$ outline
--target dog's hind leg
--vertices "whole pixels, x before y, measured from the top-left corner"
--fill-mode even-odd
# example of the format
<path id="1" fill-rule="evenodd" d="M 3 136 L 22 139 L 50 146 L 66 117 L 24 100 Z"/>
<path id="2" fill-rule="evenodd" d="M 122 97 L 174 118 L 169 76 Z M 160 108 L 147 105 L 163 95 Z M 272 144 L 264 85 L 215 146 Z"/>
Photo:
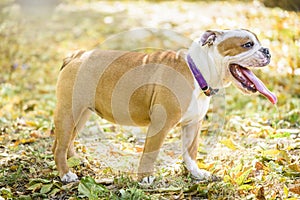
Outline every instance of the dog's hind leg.
<path id="1" fill-rule="evenodd" d="M 67 158 L 69 158 L 75 156 L 76 156 L 75 150 L 74 147 L 74 141 L 76 137 L 77 134 L 81 131 L 84 126 L 86 122 L 89 118 L 91 114 L 91 111 L 87 109 L 87 110 L 84 111 L 81 116 L 75 127 L 74 133 L 72 135 L 70 146 L 69 146 L 67 154 Z"/>
<path id="2" fill-rule="evenodd" d="M 76 175 L 69 171 L 69 168 L 67 164 L 67 153 L 70 146 L 71 146 L 72 138 L 74 138 L 75 127 L 75 123 L 71 111 L 67 114 L 65 110 L 64 111 L 59 109 L 56 110 L 58 110 L 55 115 L 54 121 L 55 125 L 55 140 L 53 149 L 55 164 L 56 162 L 57 169 L 61 178 L 62 182 L 70 182 L 75 181 L 78 179 Z"/>

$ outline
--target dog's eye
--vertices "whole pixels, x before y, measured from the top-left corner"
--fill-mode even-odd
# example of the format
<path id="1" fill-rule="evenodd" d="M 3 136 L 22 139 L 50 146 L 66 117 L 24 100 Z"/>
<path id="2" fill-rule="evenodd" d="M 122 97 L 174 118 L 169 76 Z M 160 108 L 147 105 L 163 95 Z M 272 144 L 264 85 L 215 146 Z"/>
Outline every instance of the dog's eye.
<path id="1" fill-rule="evenodd" d="M 254 42 L 250 41 L 252 42 L 248 42 L 242 45 L 243 48 L 250 48 L 254 46 Z"/>

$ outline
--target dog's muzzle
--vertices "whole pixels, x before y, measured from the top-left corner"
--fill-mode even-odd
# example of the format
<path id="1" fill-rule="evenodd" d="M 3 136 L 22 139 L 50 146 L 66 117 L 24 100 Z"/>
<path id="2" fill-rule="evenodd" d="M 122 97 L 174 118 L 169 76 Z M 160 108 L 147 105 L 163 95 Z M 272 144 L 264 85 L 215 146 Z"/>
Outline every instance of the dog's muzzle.
<path id="1" fill-rule="evenodd" d="M 267 48 L 262 47 L 259 51 L 263 53 L 266 57 L 270 59 L 271 57 L 271 55 L 269 49 Z"/>

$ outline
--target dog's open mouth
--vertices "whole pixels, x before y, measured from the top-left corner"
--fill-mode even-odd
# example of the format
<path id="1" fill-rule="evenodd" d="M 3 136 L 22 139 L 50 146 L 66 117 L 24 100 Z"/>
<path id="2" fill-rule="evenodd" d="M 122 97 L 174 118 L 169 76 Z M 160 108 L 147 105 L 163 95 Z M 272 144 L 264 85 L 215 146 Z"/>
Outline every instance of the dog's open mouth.
<path id="1" fill-rule="evenodd" d="M 229 67 L 229 69 L 232 75 L 242 86 L 244 88 L 248 91 L 252 92 L 254 93 L 258 91 L 259 92 L 266 97 L 267 97 L 272 104 L 276 104 L 277 100 L 277 98 L 273 93 L 268 90 L 261 80 L 254 75 L 254 73 L 248 69 L 237 64 L 230 64 Z"/>

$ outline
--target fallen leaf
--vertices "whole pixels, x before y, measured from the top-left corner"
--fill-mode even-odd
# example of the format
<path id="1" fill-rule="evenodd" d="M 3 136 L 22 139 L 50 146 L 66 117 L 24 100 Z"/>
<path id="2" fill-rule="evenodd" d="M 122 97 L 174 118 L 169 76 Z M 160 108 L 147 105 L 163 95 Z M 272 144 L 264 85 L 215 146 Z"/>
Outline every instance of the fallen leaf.
<path id="1" fill-rule="evenodd" d="M 138 152 L 139 153 L 143 151 L 143 147 L 138 147 L 137 145 L 135 148 L 136 152 Z"/>
<path id="2" fill-rule="evenodd" d="M 291 188 L 289 188 L 289 192 L 290 190 L 292 192 L 300 195 L 300 185 L 297 185 Z"/>
<path id="3" fill-rule="evenodd" d="M 264 165 L 260 162 L 256 162 L 255 165 L 255 169 L 258 170 L 263 170 L 264 169 Z"/>
<path id="4" fill-rule="evenodd" d="M 33 143 L 37 140 L 34 138 L 27 138 L 29 139 L 22 138 L 24 139 L 17 140 L 14 144 L 14 146 L 18 146 L 20 144 L 28 144 Z"/>
<path id="5" fill-rule="evenodd" d="M 227 147 L 233 150 L 236 150 L 237 148 L 236 144 L 230 139 L 223 139 L 225 140 L 221 140 L 220 143 L 225 145 Z"/>
<path id="6" fill-rule="evenodd" d="M 214 163 L 207 164 L 202 161 L 203 160 L 199 160 L 198 159 L 197 164 L 200 169 L 204 169 L 209 171 L 209 170 L 213 168 L 214 164 Z"/>
<path id="7" fill-rule="evenodd" d="M 257 199 L 260 200 L 266 200 L 264 193 L 264 187 L 261 186 L 258 190 L 256 196 Z"/>
<path id="8" fill-rule="evenodd" d="M 271 150 L 266 150 L 262 152 L 262 156 L 268 159 L 274 160 L 278 160 L 276 161 L 283 163 L 281 162 L 285 162 L 290 163 L 290 158 L 289 154 L 286 150 L 270 149 Z"/>
<path id="9" fill-rule="evenodd" d="M 42 187 L 43 184 L 41 183 L 37 183 L 33 185 L 32 185 L 26 189 L 28 190 L 32 190 L 32 192 L 34 192 Z"/>
<path id="10" fill-rule="evenodd" d="M 300 172 L 300 165 L 299 165 L 295 163 L 291 164 L 288 166 L 288 167 L 294 171 L 296 172 Z"/>
<path id="11" fill-rule="evenodd" d="M 43 185 L 41 188 L 40 193 L 45 194 L 51 191 L 51 189 L 53 186 L 53 184 L 51 183 L 49 184 Z"/>
<path id="12" fill-rule="evenodd" d="M 86 197 L 88 197 L 90 199 L 98 199 L 98 195 L 100 192 L 104 192 L 107 191 L 106 187 L 100 184 L 96 183 L 96 182 L 93 178 L 89 177 L 83 177 L 80 182 L 78 186 L 78 192 Z"/>
<path id="13" fill-rule="evenodd" d="M 41 138 L 42 137 L 38 132 L 34 131 L 35 132 L 31 132 L 30 135 L 31 137 L 36 138 Z"/>
<path id="14" fill-rule="evenodd" d="M 262 152 L 262 154 L 264 157 L 268 157 L 271 158 L 269 157 L 273 158 L 279 155 L 280 151 L 281 150 L 273 149 L 269 149 L 271 150 L 266 150 Z"/>
<path id="15" fill-rule="evenodd" d="M 17 170 L 19 166 L 15 165 L 12 165 L 10 168 L 10 170 L 15 171 Z"/>
<path id="16" fill-rule="evenodd" d="M 81 159 L 77 157 L 72 157 L 67 160 L 68 167 L 73 168 L 71 167 L 79 166 L 81 162 Z"/>
<path id="17" fill-rule="evenodd" d="M 244 184 L 240 186 L 239 185 L 239 190 L 243 190 L 248 191 L 253 189 L 255 187 L 253 186 L 248 184 Z"/>
<path id="18" fill-rule="evenodd" d="M 241 162 L 240 164 L 239 164 L 233 168 L 231 169 L 231 173 L 229 173 L 233 176 L 237 176 L 235 175 L 239 173 L 242 171 L 243 165 Z"/>
<path id="19" fill-rule="evenodd" d="M 50 196 L 54 197 L 57 193 L 61 191 L 61 189 L 57 188 L 55 188 L 52 190 L 51 191 L 49 194 Z"/>
<path id="20" fill-rule="evenodd" d="M 247 180 L 248 177 L 252 170 L 252 168 L 248 168 L 250 169 L 245 170 L 242 174 L 237 177 L 236 180 L 235 180 L 238 185 L 240 185 L 244 184 Z"/>
<path id="21" fill-rule="evenodd" d="M 87 149 L 86 146 L 82 146 L 81 149 L 81 150 L 83 153 L 87 153 Z"/>
<path id="22" fill-rule="evenodd" d="M 284 194 L 287 198 L 288 197 L 289 191 L 288 187 L 285 185 L 284 184 L 283 192 L 284 190 Z"/>
<path id="23" fill-rule="evenodd" d="M 38 126 L 36 125 L 38 124 L 34 121 L 26 121 L 26 123 L 25 121 L 26 125 L 34 127 Z"/>

